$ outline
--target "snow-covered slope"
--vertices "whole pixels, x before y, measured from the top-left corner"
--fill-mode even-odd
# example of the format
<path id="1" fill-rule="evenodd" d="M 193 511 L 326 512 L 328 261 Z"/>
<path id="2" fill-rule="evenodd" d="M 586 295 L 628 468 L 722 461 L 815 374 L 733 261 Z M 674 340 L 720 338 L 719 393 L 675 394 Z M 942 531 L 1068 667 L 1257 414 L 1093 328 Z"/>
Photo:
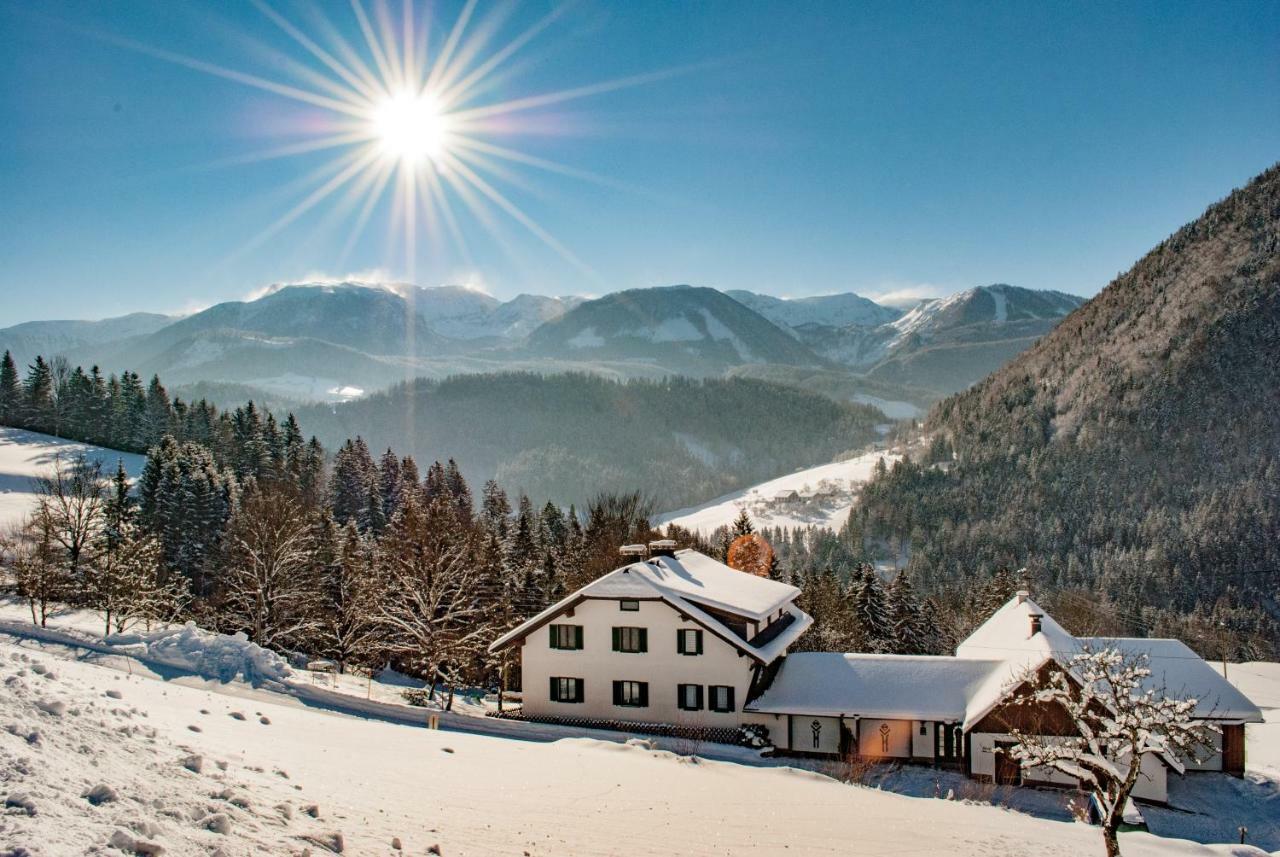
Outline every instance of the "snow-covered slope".
<path id="1" fill-rule="evenodd" d="M 715 289 L 682 285 L 617 292 L 579 305 L 558 318 L 540 326 L 529 336 L 528 347 L 533 353 L 584 360 L 620 358 L 654 363 L 676 371 L 700 374 L 746 363 L 771 363 L 812 366 L 820 362 L 812 352 L 771 321 Z"/>
<path id="2" fill-rule="evenodd" d="M 777 324 L 792 328 L 807 324 L 818 324 L 839 327 L 854 325 L 872 327 L 891 322 L 903 314 L 900 310 L 884 306 L 853 293 L 847 293 L 788 299 L 741 290 L 728 290 L 726 294 Z"/>
<path id="3" fill-rule="evenodd" d="M 115 656 L 95 656 L 0 637 L 0 787 L 6 807 L 0 822 L 5 853 L 47 857 L 76 854 L 327 854 L 563 855 L 890 854 L 1072 857 L 1102 854 L 1099 834 L 1091 827 L 1035 818 L 993 806 L 914 798 L 842 784 L 819 774 L 788 768 L 757 768 L 654 751 L 645 741 L 624 744 L 585 739 L 536 743 L 406 726 L 334 714 L 267 690 L 156 671 Z M 1202 846 L 1140 834 L 1123 834 L 1122 844 L 1129 857 L 1164 855 L 1265 855 L 1259 850 Z"/>
<path id="4" fill-rule="evenodd" d="M 883 459 L 888 467 L 901 457 L 897 452 L 873 451 L 849 459 L 804 469 L 713 500 L 705 504 L 660 515 L 654 519 L 655 525 L 675 524 L 707 535 L 720 526 L 728 526 L 745 508 L 757 527 L 799 527 L 816 526 L 837 530 L 846 522 L 859 486 L 869 480 L 877 461 Z"/>
<path id="5" fill-rule="evenodd" d="M 36 502 L 31 479 L 47 474 L 56 455 L 71 456 L 81 452 L 102 463 L 103 471 L 109 475 L 115 468 L 117 460 L 123 460 L 127 471 L 134 477 L 140 474 L 145 461 L 143 456 L 75 442 L 14 428 L 0 427 L 0 530 L 19 523 Z"/>

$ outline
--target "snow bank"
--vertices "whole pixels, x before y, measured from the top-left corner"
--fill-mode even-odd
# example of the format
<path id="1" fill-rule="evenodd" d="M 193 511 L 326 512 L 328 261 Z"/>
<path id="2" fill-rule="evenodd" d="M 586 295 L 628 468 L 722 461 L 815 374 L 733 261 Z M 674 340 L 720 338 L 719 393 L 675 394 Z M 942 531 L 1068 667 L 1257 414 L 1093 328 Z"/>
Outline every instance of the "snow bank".
<path id="1" fill-rule="evenodd" d="M 280 656 L 249 641 L 242 631 L 230 636 L 202 630 L 191 621 L 182 627 L 151 632 L 115 634 L 104 638 L 104 643 L 125 653 L 153 662 L 185 670 L 226 683 L 239 677 L 256 686 L 269 682 L 282 682 L 292 674 L 289 667 Z"/>

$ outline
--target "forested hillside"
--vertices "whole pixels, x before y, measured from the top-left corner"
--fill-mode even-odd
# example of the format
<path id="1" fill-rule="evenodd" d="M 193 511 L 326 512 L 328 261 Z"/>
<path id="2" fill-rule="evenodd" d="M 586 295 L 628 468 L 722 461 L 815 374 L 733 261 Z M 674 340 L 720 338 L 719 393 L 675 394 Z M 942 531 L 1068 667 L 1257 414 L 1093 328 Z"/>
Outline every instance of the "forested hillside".
<path id="1" fill-rule="evenodd" d="M 582 502 L 599 490 L 621 486 L 641 490 L 662 508 L 676 508 L 705 500 L 771 476 L 832 459 L 836 454 L 871 443 L 884 416 L 872 407 L 839 403 L 820 395 L 749 379 L 635 381 L 620 383 L 585 374 L 542 375 L 507 373 L 456 377 L 439 382 L 419 380 L 367 398 L 332 407 L 311 407 L 297 411 L 301 421 L 331 448 L 350 436 L 363 435 L 374 450 L 394 447 L 422 460 L 455 458 L 463 469 L 481 479 L 496 478 L 504 487 L 561 503 Z"/>
<path id="2" fill-rule="evenodd" d="M 1028 351 L 978 386 L 936 405 L 926 422 L 933 444 L 925 460 L 899 466 L 869 486 L 850 520 L 851 537 L 911 544 L 910 572 L 930 591 L 944 590 L 997 567 L 1026 565 L 1035 586 L 1102 632 L 1183 635 L 1205 652 L 1243 658 L 1276 656 L 1277 591 L 1280 586 L 1280 168 L 1275 166 L 1171 236 Z"/>

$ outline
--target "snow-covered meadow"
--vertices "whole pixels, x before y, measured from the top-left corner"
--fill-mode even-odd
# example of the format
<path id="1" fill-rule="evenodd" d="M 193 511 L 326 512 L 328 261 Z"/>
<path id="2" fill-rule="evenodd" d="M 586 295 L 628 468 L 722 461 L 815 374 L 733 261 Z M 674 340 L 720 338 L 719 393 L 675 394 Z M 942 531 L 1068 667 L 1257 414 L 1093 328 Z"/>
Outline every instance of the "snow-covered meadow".
<path id="1" fill-rule="evenodd" d="M 372 710 L 358 717 L 289 691 L 267 653 L 192 629 L 168 645 L 168 650 L 146 644 L 175 634 L 113 640 L 149 660 L 127 657 L 101 645 L 64 645 L 23 635 L 16 605 L 7 605 L 0 647 L 0 788 L 5 804 L 0 830 L 0 853 L 41 855 L 100 854 L 378 854 L 515 855 L 618 854 L 1086 855 L 1103 853 L 1097 829 L 981 803 L 918 797 L 844 784 L 817 772 L 793 767 L 762 767 L 704 758 L 662 750 L 645 741 L 583 737 L 554 740 L 541 732 L 524 741 L 463 731 L 444 717 L 441 730 L 424 729 L 425 711 L 408 709 L 415 721 L 394 722 Z M 1202 845 L 1144 834 L 1123 834 L 1125 855 L 1264 855 L 1253 847 Z M 192 656 L 196 636 L 240 668 L 221 673 L 224 682 Z M 67 614 L 56 633 L 86 635 L 85 615 Z M 1280 693 L 1280 671 L 1259 670 L 1262 691 Z M 481 725 L 524 726 L 465 717 Z"/>
<path id="2" fill-rule="evenodd" d="M 14 428 L 0 427 L 0 530 L 18 523 L 29 513 L 35 502 L 32 479 L 49 473 L 56 455 L 71 456 L 81 453 L 101 463 L 104 472 L 109 473 L 113 471 L 118 460 L 122 460 L 130 476 L 137 477 L 145 463 L 145 456 L 98 447 Z"/>
<path id="3" fill-rule="evenodd" d="M 800 470 L 712 500 L 707 503 L 657 516 L 654 521 L 656 525 L 676 524 L 706 534 L 721 526 L 728 526 L 745 509 L 757 527 L 779 527 L 790 528 L 814 526 L 837 530 L 846 522 L 859 488 L 870 479 L 877 461 L 883 459 L 888 467 L 901 457 L 898 452 L 873 450 L 847 459 Z"/>

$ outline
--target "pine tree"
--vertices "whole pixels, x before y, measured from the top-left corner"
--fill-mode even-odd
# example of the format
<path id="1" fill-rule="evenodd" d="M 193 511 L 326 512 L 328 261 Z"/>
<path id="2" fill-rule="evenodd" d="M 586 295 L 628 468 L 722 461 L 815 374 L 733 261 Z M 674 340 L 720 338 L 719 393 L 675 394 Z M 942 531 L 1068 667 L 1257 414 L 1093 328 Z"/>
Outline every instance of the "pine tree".
<path id="1" fill-rule="evenodd" d="M 755 530 L 753 523 L 745 508 L 740 510 L 732 525 L 730 533 L 731 539 L 735 539 L 741 536 L 753 534 Z"/>
<path id="2" fill-rule="evenodd" d="M 11 426 L 17 425 L 21 419 L 23 407 L 23 396 L 21 384 L 16 366 L 10 352 L 6 350 L 0 362 L 0 424 Z"/>
<path id="3" fill-rule="evenodd" d="M 928 642 L 920 606 L 915 597 L 914 590 L 907 575 L 904 571 L 898 573 L 888 591 L 887 602 L 892 623 L 891 640 L 891 648 L 894 653 L 903 654 L 927 654 Z"/>
<path id="4" fill-rule="evenodd" d="M 24 427 L 41 432 L 52 432 L 55 424 L 53 379 L 52 371 L 48 363 L 41 356 L 37 356 L 29 368 L 23 391 L 23 400 L 22 423 Z"/>
<path id="5" fill-rule="evenodd" d="M 484 527 L 488 532 L 496 536 L 502 542 L 506 542 L 511 508 L 507 495 L 497 482 L 491 479 L 486 482 L 482 490 L 481 522 Z"/>
<path id="6" fill-rule="evenodd" d="M 450 458 L 445 467 L 444 479 L 447 491 L 453 502 L 459 520 L 469 526 L 474 512 L 473 497 L 470 489 L 454 459 Z"/>
<path id="7" fill-rule="evenodd" d="M 863 637 L 865 650 L 877 652 L 891 648 L 892 620 L 884 589 L 878 576 L 871 565 L 865 563 L 860 568 L 851 588 L 851 595 L 853 610 Z"/>
<path id="8" fill-rule="evenodd" d="M 144 446 L 148 448 L 159 442 L 162 437 L 172 432 L 172 409 L 169 397 L 158 376 L 153 375 L 145 396 L 145 409 L 141 441 Z"/>

